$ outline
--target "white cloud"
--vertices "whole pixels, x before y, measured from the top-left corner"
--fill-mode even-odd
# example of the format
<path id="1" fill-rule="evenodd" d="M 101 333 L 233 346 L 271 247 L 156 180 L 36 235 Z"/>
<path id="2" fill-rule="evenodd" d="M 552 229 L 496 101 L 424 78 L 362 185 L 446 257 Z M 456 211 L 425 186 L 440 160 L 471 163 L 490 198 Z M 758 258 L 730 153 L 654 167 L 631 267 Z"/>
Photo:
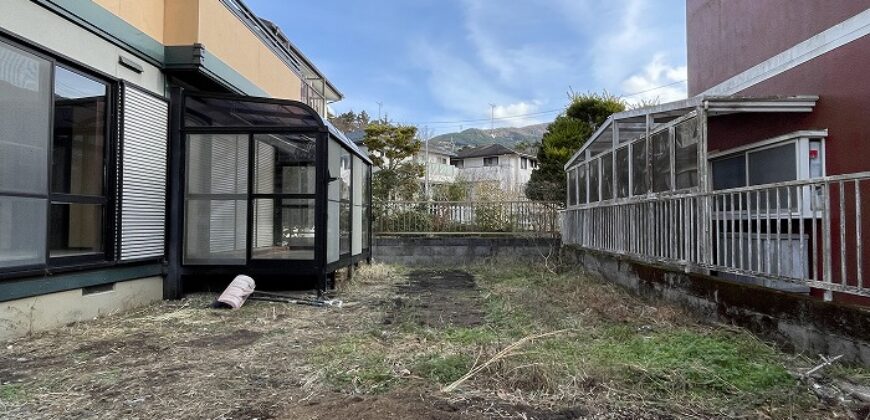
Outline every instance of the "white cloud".
<path id="1" fill-rule="evenodd" d="M 687 66 L 673 66 L 666 62 L 664 54 L 656 54 L 650 62 L 638 73 L 631 76 L 622 82 L 621 87 L 626 98 L 630 105 L 653 102 L 665 103 L 687 98 L 687 92 Z"/>
<path id="2" fill-rule="evenodd" d="M 522 126 L 536 124 L 542 122 L 538 116 L 530 115 L 540 110 L 540 101 L 529 102 L 521 101 L 505 105 L 496 105 L 492 110 L 492 115 L 496 118 L 501 118 L 501 125 L 514 126 Z"/>

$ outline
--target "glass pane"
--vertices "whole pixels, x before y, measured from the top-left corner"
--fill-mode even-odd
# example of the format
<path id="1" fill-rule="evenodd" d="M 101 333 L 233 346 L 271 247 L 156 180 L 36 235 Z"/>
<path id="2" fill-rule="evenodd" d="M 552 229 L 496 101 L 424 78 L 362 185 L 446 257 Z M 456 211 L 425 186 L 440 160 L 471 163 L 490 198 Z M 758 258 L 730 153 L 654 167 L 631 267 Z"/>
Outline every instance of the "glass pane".
<path id="1" fill-rule="evenodd" d="M 632 182 L 633 180 L 632 191 L 633 195 L 642 195 L 647 193 L 649 189 L 647 169 L 647 144 L 645 140 L 632 144 Z"/>
<path id="2" fill-rule="evenodd" d="M 255 135 L 256 152 L 255 171 L 255 193 L 266 194 L 315 194 L 315 138 L 305 135 Z"/>
<path id="3" fill-rule="evenodd" d="M 187 165 L 185 169 L 187 180 L 187 194 L 247 194 L 248 166 L 248 135 L 204 134 L 198 135 L 189 135 L 187 139 Z"/>
<path id="4" fill-rule="evenodd" d="M 608 200 L 613 198 L 613 156 L 611 152 L 602 156 L 601 161 L 601 200 Z"/>
<path id="5" fill-rule="evenodd" d="M 651 166 L 652 188 L 654 192 L 668 191 L 671 189 L 670 150 L 669 133 L 667 129 L 651 136 L 651 147 L 652 147 L 650 159 Z"/>
<path id="6" fill-rule="evenodd" d="M 252 259 L 263 259 L 312 260 L 314 256 L 315 226 L 315 201 L 311 199 L 256 199 L 254 203 L 255 212 L 254 221 L 255 228 L 253 240 Z"/>
<path id="7" fill-rule="evenodd" d="M 46 213 L 46 199 L 10 197 L 0 196 L 0 268 L 45 264 Z"/>
<path id="8" fill-rule="evenodd" d="M 51 104 L 51 67 L 50 63 L 0 41 L 0 191 L 47 194 L 47 150 L 49 143 Z"/>
<path id="9" fill-rule="evenodd" d="M 628 197 L 629 193 L 629 152 L 628 147 L 624 147 L 617 150 L 616 155 L 617 188 L 617 196 L 620 198 Z"/>
<path id="10" fill-rule="evenodd" d="M 333 262 L 338 260 L 339 256 L 339 202 L 330 200 L 327 204 L 327 262 Z"/>
<path id="11" fill-rule="evenodd" d="M 713 190 L 719 190 L 746 186 L 745 155 L 742 154 L 737 156 L 722 159 L 718 159 L 711 162 L 712 170 L 712 174 Z"/>
<path id="12" fill-rule="evenodd" d="M 598 167 L 600 166 L 597 159 L 589 162 L 589 202 L 595 202 L 599 201 L 599 176 L 600 176 Z"/>
<path id="13" fill-rule="evenodd" d="M 341 202 L 340 209 L 340 223 L 339 227 L 340 237 L 340 254 L 344 255 L 350 252 L 351 213 L 351 204 L 346 202 Z"/>
<path id="14" fill-rule="evenodd" d="M 106 123 L 107 88 L 105 84 L 83 76 L 58 66 L 55 73 L 55 99 L 54 130 L 52 156 L 52 192 L 72 194 L 101 196 L 105 194 L 103 188 Z"/>
<path id="15" fill-rule="evenodd" d="M 103 226 L 104 208 L 101 204 L 57 203 L 53 202 L 51 206 L 49 233 L 49 242 L 50 258 L 96 254 L 103 253 Z"/>
<path id="16" fill-rule="evenodd" d="M 699 124 L 695 117 L 675 126 L 675 177 L 676 189 L 682 189 L 698 187 L 698 156 Z"/>
<path id="17" fill-rule="evenodd" d="M 587 200 L 587 170 L 585 164 L 578 167 L 578 204 L 586 204 Z"/>
<path id="18" fill-rule="evenodd" d="M 244 264 L 246 260 L 247 220 L 247 200 L 205 200 L 188 200 L 186 204 L 185 225 L 185 250 L 184 263 L 189 264 Z"/>
<path id="19" fill-rule="evenodd" d="M 343 148 L 341 148 L 340 155 L 340 168 L 339 177 L 340 199 L 343 201 L 350 201 L 351 199 L 350 193 L 351 183 L 351 166 L 352 164 L 350 152 Z"/>
<path id="20" fill-rule="evenodd" d="M 752 152 L 748 154 L 749 166 L 749 185 L 759 185 L 794 180 L 798 177 L 797 176 L 795 144 L 791 143 L 785 145 L 762 150 L 757 152 Z"/>
<path id="21" fill-rule="evenodd" d="M 576 191 L 577 185 L 577 169 L 573 168 L 568 171 L 567 193 L 568 199 L 568 205 L 577 205 L 577 195 Z"/>
<path id="22" fill-rule="evenodd" d="M 331 137 L 328 141 L 328 173 L 330 180 L 328 186 L 328 200 L 340 200 L 340 184 L 341 162 L 341 155 L 343 148 L 334 140 Z"/>
<path id="23" fill-rule="evenodd" d="M 185 125 L 189 127 L 250 127 L 310 128 L 315 129 L 323 126 L 322 121 L 316 113 L 289 101 L 257 102 L 243 99 L 209 98 L 204 97 L 188 96 L 185 100 Z"/>
<path id="24" fill-rule="evenodd" d="M 369 242 L 371 226 L 371 208 L 367 206 L 362 206 L 362 233 L 361 237 L 362 245 L 362 249 L 365 250 L 369 249 Z"/>

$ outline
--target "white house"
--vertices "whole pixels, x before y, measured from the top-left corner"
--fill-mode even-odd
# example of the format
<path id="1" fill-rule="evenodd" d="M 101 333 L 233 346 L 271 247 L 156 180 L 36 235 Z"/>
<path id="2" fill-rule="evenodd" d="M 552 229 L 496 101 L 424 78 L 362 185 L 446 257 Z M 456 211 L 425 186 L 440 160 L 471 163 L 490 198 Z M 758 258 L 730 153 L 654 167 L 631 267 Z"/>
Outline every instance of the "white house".
<path id="1" fill-rule="evenodd" d="M 473 148 L 466 148 L 457 152 L 455 157 L 451 159 L 451 164 L 457 168 L 459 172 L 458 176 L 471 183 L 496 183 L 500 189 L 508 193 L 523 196 L 526 183 L 529 181 L 533 169 L 537 167 L 537 161 L 534 156 L 519 152 L 499 144 L 492 144 Z"/>

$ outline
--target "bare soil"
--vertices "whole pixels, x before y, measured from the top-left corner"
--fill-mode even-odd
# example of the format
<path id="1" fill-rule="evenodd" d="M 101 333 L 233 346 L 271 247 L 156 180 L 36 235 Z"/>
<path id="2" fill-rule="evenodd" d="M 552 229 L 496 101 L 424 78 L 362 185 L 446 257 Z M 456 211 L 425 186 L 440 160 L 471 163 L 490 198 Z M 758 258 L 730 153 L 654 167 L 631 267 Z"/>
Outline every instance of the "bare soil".
<path id="1" fill-rule="evenodd" d="M 209 309 L 213 295 L 199 294 L 121 314 L 114 314 L 6 343 L 0 348 L 0 418 L 323 419 L 460 419 L 509 418 L 523 419 L 733 417 L 774 417 L 857 418 L 867 408 L 838 402 L 822 402 L 801 384 L 745 391 L 707 378 L 715 365 L 673 373 L 643 358 L 644 351 L 659 351 L 643 340 L 683 340 L 694 346 L 721 335 L 753 343 L 743 332 L 733 333 L 704 325 L 675 306 L 639 300 L 621 290 L 576 273 L 555 275 L 538 268 L 514 269 L 507 267 L 405 271 L 396 267 L 377 265 L 362 268 L 353 282 L 341 282 L 337 297 L 346 303 L 342 308 L 321 308 L 269 302 L 248 302 L 238 311 Z M 445 386 L 526 335 L 555 330 L 571 331 L 518 349 L 461 384 L 456 392 L 443 392 Z M 814 363 L 753 344 L 746 353 L 747 363 L 756 363 L 752 351 L 770 352 L 773 364 L 803 369 Z M 859 379 L 870 377 L 858 368 L 837 373 Z M 629 360 L 610 363 L 600 352 Z M 685 363 L 693 369 L 695 353 L 689 352 Z M 641 348 L 618 347 L 625 342 Z M 599 347 L 582 347 L 603 340 Z"/>

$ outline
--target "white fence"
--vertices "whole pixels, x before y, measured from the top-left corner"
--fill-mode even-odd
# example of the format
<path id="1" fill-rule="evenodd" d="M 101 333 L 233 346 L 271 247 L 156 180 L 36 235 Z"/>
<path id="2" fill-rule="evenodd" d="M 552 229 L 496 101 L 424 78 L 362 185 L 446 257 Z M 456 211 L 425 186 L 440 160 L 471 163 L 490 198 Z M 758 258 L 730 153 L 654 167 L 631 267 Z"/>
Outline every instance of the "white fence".
<path id="1" fill-rule="evenodd" d="M 565 210 L 562 219 L 562 237 L 565 244 L 626 256 L 644 261 L 662 263 L 690 269 L 707 270 L 796 282 L 820 289 L 870 296 L 870 287 L 866 287 L 863 277 L 866 261 L 862 241 L 864 226 L 862 219 L 870 200 L 870 171 L 807 181 L 797 181 L 701 193 L 673 194 L 575 206 Z"/>

